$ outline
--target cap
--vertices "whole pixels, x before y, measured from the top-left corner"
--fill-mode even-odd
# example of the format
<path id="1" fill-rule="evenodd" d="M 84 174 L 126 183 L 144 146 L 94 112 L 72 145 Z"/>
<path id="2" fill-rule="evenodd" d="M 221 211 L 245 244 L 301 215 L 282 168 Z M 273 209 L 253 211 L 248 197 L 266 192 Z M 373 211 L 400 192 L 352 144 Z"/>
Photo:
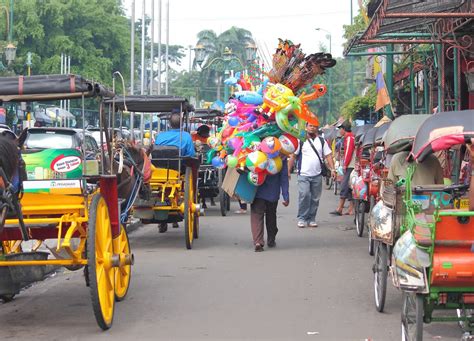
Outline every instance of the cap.
<path id="1" fill-rule="evenodd" d="M 352 126 L 350 122 L 346 120 L 346 121 L 343 122 L 336 127 L 338 128 L 342 128 L 347 131 L 351 131 L 351 126 Z"/>

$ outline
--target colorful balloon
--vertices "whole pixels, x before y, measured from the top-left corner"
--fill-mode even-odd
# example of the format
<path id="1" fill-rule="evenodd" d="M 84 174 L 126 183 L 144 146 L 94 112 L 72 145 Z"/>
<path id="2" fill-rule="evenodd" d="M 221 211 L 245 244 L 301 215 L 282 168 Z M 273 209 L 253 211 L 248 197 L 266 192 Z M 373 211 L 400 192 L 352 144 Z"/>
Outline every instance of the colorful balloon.
<path id="1" fill-rule="evenodd" d="M 234 156 L 230 155 L 227 158 L 227 166 L 230 168 L 235 168 L 237 166 L 238 162 L 238 158 Z"/>
<path id="2" fill-rule="evenodd" d="M 269 174 L 274 175 L 280 172 L 282 168 L 282 160 L 278 155 L 277 157 L 269 159 L 268 158 L 266 170 Z"/>
<path id="3" fill-rule="evenodd" d="M 290 122 L 289 116 L 293 114 L 294 110 L 299 109 L 300 102 L 297 97 L 291 97 L 288 105 L 276 113 L 276 121 L 279 128 L 285 132 L 290 134 L 301 140 L 306 140 L 306 130 L 305 132 L 306 123 L 304 120 L 299 118 Z"/>
<path id="4" fill-rule="evenodd" d="M 231 127 L 236 127 L 240 122 L 239 118 L 234 116 L 228 119 L 228 122 Z"/>
<path id="5" fill-rule="evenodd" d="M 231 137 L 227 142 L 227 146 L 232 150 L 236 150 L 242 147 L 243 141 L 241 137 Z"/>
<path id="6" fill-rule="evenodd" d="M 278 84 L 269 84 L 269 85 L 263 99 L 264 103 L 261 108 L 265 111 L 269 108 L 269 112 L 276 112 L 287 106 L 289 104 L 288 99 L 290 97 L 294 97 L 293 91 L 289 88 L 282 84 L 276 83 Z"/>
<path id="7" fill-rule="evenodd" d="M 289 134 L 285 133 L 279 137 L 279 139 L 281 143 L 281 147 L 280 152 L 285 155 L 289 155 L 293 153 L 298 149 L 299 143 L 298 139 L 293 136 Z"/>
<path id="8" fill-rule="evenodd" d="M 268 159 L 266 155 L 262 152 L 257 150 L 252 152 L 247 156 L 246 161 L 246 166 L 250 171 L 258 173 L 260 172 L 264 172 L 266 168 Z"/>
<path id="9" fill-rule="evenodd" d="M 270 136 L 263 139 L 260 145 L 260 150 L 265 153 L 271 158 L 277 156 L 281 148 L 281 144 L 280 140 L 276 137 L 272 136 Z"/>
<path id="10" fill-rule="evenodd" d="M 218 137 L 214 136 L 212 136 L 207 139 L 207 144 L 212 148 L 217 150 L 217 147 L 220 146 L 221 146 L 221 141 Z"/>
<path id="11" fill-rule="evenodd" d="M 212 160 L 212 166 L 213 166 L 220 169 L 225 168 L 225 164 L 224 160 L 219 157 L 220 156 L 215 156 Z"/>
<path id="12" fill-rule="evenodd" d="M 240 101 L 246 104 L 249 104 L 260 105 L 263 103 L 263 99 L 261 95 L 257 92 L 253 91 L 241 91 L 234 93 L 235 97 Z"/>
<path id="13" fill-rule="evenodd" d="M 247 177 L 248 181 L 253 185 L 255 186 L 259 186 L 263 184 L 266 178 L 266 173 L 262 172 L 258 173 L 252 172 L 248 172 Z"/>

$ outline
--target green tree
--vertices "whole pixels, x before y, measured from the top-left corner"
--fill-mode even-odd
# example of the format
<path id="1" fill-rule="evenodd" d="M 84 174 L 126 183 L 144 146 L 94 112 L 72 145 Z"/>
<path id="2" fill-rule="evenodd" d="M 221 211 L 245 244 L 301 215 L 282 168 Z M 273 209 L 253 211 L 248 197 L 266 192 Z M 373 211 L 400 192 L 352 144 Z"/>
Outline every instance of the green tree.
<path id="1" fill-rule="evenodd" d="M 207 64 L 217 57 L 222 57 L 224 51 L 226 47 L 230 49 L 235 56 L 240 59 L 240 60 L 245 67 L 246 61 L 245 47 L 250 43 L 254 43 L 251 32 L 245 29 L 234 26 L 218 35 L 212 30 L 204 30 L 199 32 L 197 36 L 198 40 L 196 45 L 202 45 L 205 49 L 205 58 L 202 66 L 205 68 Z M 197 64 L 195 59 L 194 64 L 195 66 Z"/>
<path id="2" fill-rule="evenodd" d="M 368 115 L 373 109 L 375 105 L 376 101 L 376 92 L 375 85 L 372 85 L 364 96 L 357 96 L 350 99 L 343 103 L 341 109 L 341 113 L 344 118 L 352 120 L 364 117 Z"/>
<path id="3" fill-rule="evenodd" d="M 202 87 L 200 93 L 200 98 L 204 98 L 205 100 L 212 101 L 216 99 L 216 82 L 222 83 L 223 79 L 224 63 L 216 63 L 223 55 L 226 48 L 230 49 L 234 56 L 238 58 L 245 68 L 247 65 L 245 49 L 249 43 L 254 43 L 251 32 L 245 29 L 234 26 L 218 35 L 212 30 L 204 30 L 199 32 L 197 36 L 198 40 L 196 45 L 202 45 L 205 50 L 204 59 L 201 64 L 202 70 L 200 81 Z M 193 64 L 194 69 L 199 64 L 195 58 Z M 223 85 L 219 88 L 223 90 Z M 222 93 L 219 97 L 222 97 Z"/>
<path id="4" fill-rule="evenodd" d="M 314 80 L 313 84 L 321 83 L 326 85 L 331 93 L 331 100 L 332 112 L 327 114 L 326 123 L 333 123 L 341 114 L 341 109 L 343 104 L 352 97 L 352 91 L 349 77 L 351 69 L 350 63 L 350 59 L 342 58 L 336 58 L 337 64 L 331 70 L 331 84 L 329 84 L 328 69 L 324 75 L 319 76 Z M 365 80 L 365 61 L 360 58 L 355 58 L 353 62 L 354 76 L 353 80 L 354 88 L 354 93 L 358 94 L 362 93 L 367 84 Z M 319 117 L 322 125 L 324 119 L 324 115 L 329 111 L 329 93 L 314 101 L 307 102 L 311 110 Z M 312 91 L 311 84 L 302 90 L 308 93 Z M 324 45 L 320 48 L 324 51 Z"/>
<path id="5" fill-rule="evenodd" d="M 17 0 L 14 4 L 15 17 L 14 26 L 14 39 L 17 44 L 17 58 L 14 65 L 14 69 L 17 74 L 26 74 L 25 65 L 27 52 L 32 52 L 33 74 L 48 74 L 60 72 L 60 54 L 64 53 L 71 56 L 71 72 L 83 75 L 110 85 L 113 71 L 118 70 L 126 77 L 129 73 L 129 56 L 130 47 L 129 20 L 125 17 L 121 5 L 121 1 L 115 0 L 103 0 L 99 1 L 77 0 L 66 1 L 58 0 L 45 1 L 33 0 Z"/>

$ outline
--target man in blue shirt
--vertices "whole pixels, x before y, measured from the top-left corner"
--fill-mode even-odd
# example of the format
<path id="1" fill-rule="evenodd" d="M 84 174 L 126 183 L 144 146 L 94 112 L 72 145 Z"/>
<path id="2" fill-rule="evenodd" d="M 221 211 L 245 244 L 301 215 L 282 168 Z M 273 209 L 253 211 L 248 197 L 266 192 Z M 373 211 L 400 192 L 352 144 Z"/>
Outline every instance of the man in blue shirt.
<path id="1" fill-rule="evenodd" d="M 177 113 L 171 113 L 169 124 L 171 129 L 167 131 L 162 132 L 158 134 L 155 140 L 155 145 L 170 146 L 175 146 L 180 148 L 182 157 L 195 157 L 195 150 L 191 135 L 185 131 L 180 131 L 181 114 Z"/>
<path id="2" fill-rule="evenodd" d="M 264 243 L 264 217 L 267 230 L 267 243 L 268 247 L 276 247 L 275 238 L 278 232 L 277 223 L 277 217 L 276 213 L 279 199 L 281 194 L 283 198 L 283 206 L 289 206 L 289 184 L 287 160 L 284 159 L 281 171 L 274 175 L 268 175 L 262 185 L 258 187 L 256 195 L 251 207 L 251 229 L 256 252 L 264 251 L 263 247 Z"/>

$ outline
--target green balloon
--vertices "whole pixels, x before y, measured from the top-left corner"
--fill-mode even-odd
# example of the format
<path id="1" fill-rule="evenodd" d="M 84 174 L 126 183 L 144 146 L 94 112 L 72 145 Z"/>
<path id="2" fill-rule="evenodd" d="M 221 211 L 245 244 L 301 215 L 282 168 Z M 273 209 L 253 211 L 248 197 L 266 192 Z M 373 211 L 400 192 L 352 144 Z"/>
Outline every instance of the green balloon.
<path id="1" fill-rule="evenodd" d="M 227 156 L 227 166 L 231 168 L 235 168 L 236 167 L 238 162 L 238 158 L 232 155 L 228 155 L 230 156 Z"/>

